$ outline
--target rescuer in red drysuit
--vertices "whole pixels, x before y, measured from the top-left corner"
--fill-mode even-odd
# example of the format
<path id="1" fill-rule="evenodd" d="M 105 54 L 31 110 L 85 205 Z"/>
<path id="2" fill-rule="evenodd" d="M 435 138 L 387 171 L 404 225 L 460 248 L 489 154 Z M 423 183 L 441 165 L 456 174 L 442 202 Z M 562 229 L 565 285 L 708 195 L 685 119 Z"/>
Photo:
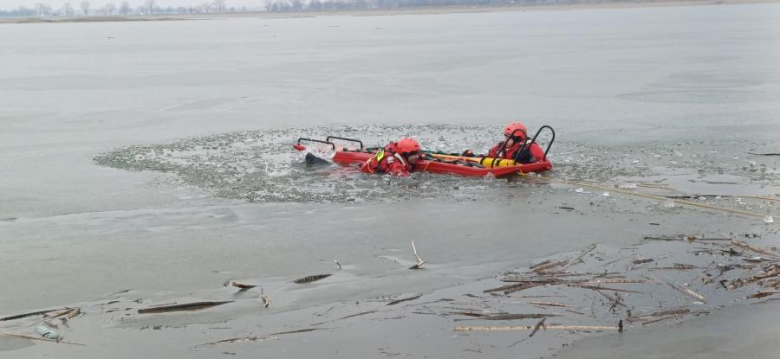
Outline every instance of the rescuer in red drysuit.
<path id="1" fill-rule="evenodd" d="M 532 163 L 544 160 L 545 156 L 545 152 L 539 145 L 534 142 L 529 145 L 526 144 L 527 136 L 527 130 L 525 125 L 520 122 L 514 122 L 507 125 L 504 130 L 505 141 L 501 141 L 489 150 L 488 157 L 497 157 L 501 159 L 514 159 L 518 162 L 523 163 Z M 518 150 L 519 152 L 525 143 L 526 146 L 518 156 Z M 506 141 L 506 147 L 503 146 Z"/>
<path id="2" fill-rule="evenodd" d="M 420 145 L 416 140 L 409 138 L 403 138 L 396 142 L 392 142 L 383 148 L 379 149 L 376 154 L 369 159 L 361 166 L 360 170 L 365 173 L 384 173 L 406 177 L 410 174 L 414 167 L 414 163 L 419 159 L 420 151 Z"/>

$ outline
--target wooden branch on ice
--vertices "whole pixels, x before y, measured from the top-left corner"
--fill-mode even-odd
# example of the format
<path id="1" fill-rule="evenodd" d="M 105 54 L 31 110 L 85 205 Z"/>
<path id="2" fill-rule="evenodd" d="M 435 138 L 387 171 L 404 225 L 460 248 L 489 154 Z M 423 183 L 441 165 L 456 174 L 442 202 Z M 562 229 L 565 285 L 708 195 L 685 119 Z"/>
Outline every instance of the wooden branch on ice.
<path id="1" fill-rule="evenodd" d="M 529 337 L 533 337 L 538 330 L 543 326 L 546 319 L 547 318 L 542 318 L 536 325 L 530 334 Z"/>
<path id="2" fill-rule="evenodd" d="M 573 284 L 569 284 L 570 287 L 577 287 L 586 289 L 597 290 L 597 291 L 601 290 L 605 290 L 618 292 L 635 293 L 640 294 L 644 294 L 644 293 L 637 291 L 624 289 L 620 289 L 600 286 L 601 285 L 595 285 Z"/>
<path id="3" fill-rule="evenodd" d="M 264 336 L 243 337 L 226 339 L 213 342 L 196 345 L 195 348 L 220 344 L 229 343 L 241 342 L 246 341 L 262 341 L 272 339 L 278 339 L 278 335 L 293 334 L 298 333 L 309 332 L 318 330 L 322 330 L 322 328 L 309 328 L 305 329 L 274 333 Z"/>
<path id="4" fill-rule="evenodd" d="M 78 343 L 62 341 L 63 340 L 57 340 L 46 338 L 29 335 L 12 333 L 0 331 L 0 335 L 20 338 L 32 340 L 48 342 L 58 344 L 62 344 L 82 346 L 86 346 L 86 345 Z"/>
<path id="5" fill-rule="evenodd" d="M 549 269 L 560 266 L 565 266 L 568 262 L 568 260 L 563 260 L 556 262 L 552 262 L 536 266 L 536 267 L 531 270 L 535 273 L 540 274 L 544 272 Z"/>
<path id="6" fill-rule="evenodd" d="M 685 307 L 681 307 L 679 308 L 675 308 L 643 315 L 638 316 L 634 316 L 627 318 L 627 322 L 640 322 L 655 319 L 661 317 L 672 316 L 676 316 L 686 314 L 690 312 L 690 309 Z"/>
<path id="7" fill-rule="evenodd" d="M 0 317 L 0 322 L 3 321 L 8 321 L 13 320 L 20 319 L 32 316 L 43 315 L 52 312 L 57 312 L 65 310 L 67 310 L 70 308 L 63 308 L 59 309 L 54 309 L 39 311 L 32 312 L 21 314 L 9 316 L 1 318 Z"/>
<path id="8" fill-rule="evenodd" d="M 756 299 L 765 297 L 780 293 L 780 291 L 760 291 L 756 293 L 748 296 L 747 298 L 750 299 Z"/>
<path id="9" fill-rule="evenodd" d="M 501 313 L 497 314 L 465 313 L 460 314 L 471 316 L 475 318 L 463 319 L 456 319 L 453 321 L 478 320 L 514 320 L 533 319 L 537 319 L 551 317 L 557 317 L 561 315 L 557 314 L 513 314 Z"/>
<path id="10" fill-rule="evenodd" d="M 596 248 L 597 245 L 594 243 L 580 253 L 577 257 L 570 261 L 565 265 L 564 270 L 570 267 L 575 264 L 579 263 L 584 256 Z"/>
<path id="11" fill-rule="evenodd" d="M 772 251 L 757 247 L 751 245 L 745 242 L 734 239 L 732 239 L 731 242 L 734 245 L 758 253 L 773 257 L 775 260 L 780 259 L 780 254 Z"/>
<path id="12" fill-rule="evenodd" d="M 678 290 L 682 293 L 694 298 L 702 302 L 706 303 L 706 299 L 703 295 L 699 294 L 688 288 L 683 286 L 677 285 L 668 281 L 664 280 L 663 281 L 663 282 L 674 289 Z"/>
<path id="13" fill-rule="evenodd" d="M 528 325 L 530 326 L 457 326 L 453 329 L 458 332 L 475 331 L 491 332 L 496 331 L 510 331 L 533 330 L 535 326 Z M 558 330 L 581 331 L 597 331 L 618 330 L 618 326 L 602 326 L 580 325 L 545 325 L 546 330 Z"/>
<path id="14" fill-rule="evenodd" d="M 573 308 L 573 306 L 566 304 L 544 301 L 529 301 L 528 303 L 533 305 L 546 306 L 560 307 Z"/>
<path id="15" fill-rule="evenodd" d="M 301 278 L 292 281 L 293 283 L 300 284 L 306 284 L 321 280 L 329 277 L 333 274 L 322 274 L 318 275 L 314 275 Z"/>
<path id="16" fill-rule="evenodd" d="M 607 278 L 603 279 L 593 280 L 589 281 L 580 283 L 580 285 L 584 285 L 588 286 L 588 285 L 611 284 L 645 284 L 649 282 L 646 280 L 634 279 L 614 278 Z"/>
<path id="17" fill-rule="evenodd" d="M 415 300 L 421 297 L 422 295 L 421 293 L 420 295 L 416 295 L 411 297 L 405 298 L 400 299 L 392 301 L 386 304 L 387 305 L 389 306 L 398 304 L 403 302 Z"/>
<path id="18" fill-rule="evenodd" d="M 744 280 L 739 278 L 731 282 L 727 289 L 732 290 L 736 289 L 748 284 L 772 277 L 776 277 L 780 276 L 780 265 L 776 264 L 766 268 L 764 272 Z"/>
<path id="19" fill-rule="evenodd" d="M 417 260 L 417 263 L 409 268 L 414 270 L 418 269 L 422 269 L 422 265 L 426 263 L 426 261 L 420 258 L 418 254 L 415 246 L 413 241 L 411 241 L 411 243 L 413 250 L 415 256 Z"/>
<path id="20" fill-rule="evenodd" d="M 232 301 L 221 301 L 217 302 L 197 302 L 193 303 L 179 304 L 147 308 L 138 310 L 138 314 L 149 314 L 169 312 L 180 311 L 195 311 L 234 302 Z"/>
<path id="21" fill-rule="evenodd" d="M 238 288 L 239 288 L 239 292 L 242 292 L 256 287 L 256 285 L 253 285 L 243 284 L 233 280 L 230 280 L 223 285 L 226 286 L 232 286 Z"/>

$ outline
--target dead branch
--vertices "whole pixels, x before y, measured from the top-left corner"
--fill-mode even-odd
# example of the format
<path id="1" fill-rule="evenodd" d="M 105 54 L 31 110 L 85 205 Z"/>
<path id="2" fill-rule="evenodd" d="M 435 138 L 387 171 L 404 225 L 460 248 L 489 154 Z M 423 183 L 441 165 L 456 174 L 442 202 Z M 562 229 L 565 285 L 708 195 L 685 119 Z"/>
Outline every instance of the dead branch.
<path id="1" fill-rule="evenodd" d="M 655 260 L 653 259 L 647 258 L 649 259 L 639 259 L 632 261 L 632 264 L 636 265 L 641 264 L 652 262 Z"/>
<path id="2" fill-rule="evenodd" d="M 529 337 L 533 337 L 534 334 L 543 326 L 546 319 L 547 318 L 542 318 L 536 325 L 530 334 Z"/>
<path id="3" fill-rule="evenodd" d="M 515 292 L 538 286 L 541 284 L 535 284 L 524 282 L 517 284 L 507 285 L 495 288 L 484 290 L 483 293 L 488 293 L 501 292 L 503 291 L 505 295 Z"/>
<path id="4" fill-rule="evenodd" d="M 756 293 L 748 296 L 746 297 L 749 299 L 757 299 L 769 296 L 780 293 L 780 291 L 760 291 Z"/>
<path id="5" fill-rule="evenodd" d="M 47 313 L 67 310 L 70 308 L 63 308 L 59 309 L 52 309 L 46 310 L 27 313 L 9 316 L 1 318 L 0 317 L 0 321 L 8 321 L 13 320 L 20 319 L 32 316 L 43 315 Z"/>
<path id="6" fill-rule="evenodd" d="M 221 301 L 219 302 L 199 302 L 183 304 L 170 305 L 166 306 L 152 307 L 138 310 L 138 314 L 148 314 L 169 312 L 180 311 L 195 311 L 234 302 L 232 301 Z"/>
<path id="7" fill-rule="evenodd" d="M 279 337 L 267 336 L 255 336 L 253 337 L 247 337 L 231 338 L 218 341 L 214 342 L 205 343 L 196 345 L 194 348 L 199 348 L 199 347 L 215 345 L 227 343 L 231 343 L 249 341 L 256 341 L 275 340 Z"/>
<path id="8" fill-rule="evenodd" d="M 634 293 L 641 294 L 645 294 L 643 293 L 638 291 L 622 289 L 613 288 L 600 286 L 601 285 L 592 285 L 574 284 L 570 284 L 567 286 L 573 287 L 577 287 L 585 289 L 589 289 L 598 291 L 601 290 L 605 290 L 619 292 Z"/>
<path id="9" fill-rule="evenodd" d="M 633 279 L 613 278 L 606 278 L 604 279 L 600 279 L 592 281 L 588 281 L 580 283 L 582 285 L 589 285 L 610 284 L 645 284 L 649 282 L 646 280 Z"/>
<path id="10" fill-rule="evenodd" d="M 392 301 L 386 304 L 387 305 L 389 306 L 398 304 L 403 302 L 415 300 L 421 297 L 422 295 L 421 293 L 420 295 L 416 295 L 411 297 L 405 298 L 400 299 Z"/>
<path id="11" fill-rule="evenodd" d="M 291 334 L 307 332 L 321 330 L 324 328 L 305 328 L 307 329 L 302 329 L 275 333 L 264 336 L 245 337 L 225 339 L 219 341 L 201 344 L 195 346 L 196 348 L 199 347 L 226 343 L 230 343 L 248 341 L 261 341 L 269 339 L 277 339 L 279 335 Z"/>
<path id="12" fill-rule="evenodd" d="M 780 254 L 772 251 L 753 246 L 745 242 L 734 239 L 732 239 L 731 242 L 734 245 L 758 253 L 773 257 L 775 260 L 780 259 Z"/>
<path id="13" fill-rule="evenodd" d="M 292 281 L 293 283 L 300 284 L 305 284 L 310 283 L 324 279 L 329 277 L 333 274 L 321 274 L 319 275 L 314 275 L 301 278 Z"/>
<path id="14" fill-rule="evenodd" d="M 504 313 L 496 314 L 484 314 L 480 316 L 475 313 L 470 313 L 469 316 L 473 316 L 476 318 L 462 319 L 455 319 L 455 321 L 476 320 L 476 319 L 487 320 L 515 320 L 532 319 L 536 319 L 550 317 L 554 317 L 561 316 L 558 314 L 508 314 Z"/>
<path id="15" fill-rule="evenodd" d="M 483 331 L 487 332 L 496 331 L 508 331 L 531 330 L 536 326 L 456 326 L 453 331 Z M 581 331 L 595 331 L 618 330 L 618 326 L 601 326 L 579 325 L 547 325 L 544 327 L 548 330 L 558 330 Z"/>
<path id="16" fill-rule="evenodd" d="M 418 269 L 422 269 L 422 265 L 426 263 L 426 261 L 420 258 L 418 254 L 415 246 L 413 241 L 411 241 L 411 243 L 413 250 L 415 256 L 417 260 L 417 263 L 409 268 L 414 270 Z"/>
<path id="17" fill-rule="evenodd" d="M 58 344 L 62 344 L 82 346 L 86 346 L 86 345 L 78 343 L 62 341 L 63 340 L 57 340 L 46 338 L 29 335 L 12 333 L 0 331 L 0 335 L 20 338 L 32 340 L 48 342 Z"/>
<path id="18" fill-rule="evenodd" d="M 690 312 L 690 309 L 685 307 L 681 307 L 679 308 L 675 308 L 643 315 L 637 316 L 633 316 L 627 319 L 628 322 L 640 322 L 649 320 L 654 319 L 660 317 L 672 316 L 676 316 L 686 314 Z"/>
<path id="19" fill-rule="evenodd" d="M 776 277 L 780 275 L 780 265 L 775 264 L 765 269 L 765 273 L 759 274 L 747 279 L 741 279 L 739 278 L 735 280 L 728 286 L 727 290 L 733 290 L 741 287 L 748 284 L 772 277 Z"/>
<path id="20" fill-rule="evenodd" d="M 66 309 L 45 313 L 43 317 L 53 319 L 60 318 L 71 319 L 83 313 L 80 308 L 66 308 Z"/>
<path id="21" fill-rule="evenodd" d="M 546 264 L 540 265 L 532 269 L 533 273 L 541 274 L 547 270 L 558 266 L 563 266 L 567 264 L 569 260 L 560 260 L 562 261 L 555 262 L 551 262 Z"/>
<path id="22" fill-rule="evenodd" d="M 686 270 L 697 269 L 702 268 L 692 265 L 676 263 L 671 267 L 657 267 L 649 268 L 649 270 Z"/>
<path id="23" fill-rule="evenodd" d="M 762 156 L 780 156 L 780 153 L 760 153 L 746 152 L 751 155 Z"/>
<path id="24" fill-rule="evenodd" d="M 663 282 L 674 289 L 678 290 L 682 293 L 692 297 L 702 302 L 706 303 L 706 298 L 702 295 L 686 287 L 680 286 L 665 280 L 663 280 Z"/>
<path id="25" fill-rule="evenodd" d="M 351 318 L 364 315 L 375 313 L 378 311 L 374 310 L 369 310 L 371 311 L 367 311 L 354 314 L 345 316 L 346 317 L 339 318 L 339 320 L 342 320 Z"/>
<path id="26" fill-rule="evenodd" d="M 239 292 L 245 291 L 256 287 L 256 285 L 252 285 L 244 284 L 231 280 L 231 281 L 226 282 L 224 286 L 232 286 L 240 289 Z"/>
<path id="27" fill-rule="evenodd" d="M 568 268 L 573 265 L 579 263 L 584 256 L 596 248 L 597 245 L 594 243 L 580 253 L 577 257 L 570 261 L 569 262 L 564 268 L 564 269 Z"/>
<path id="28" fill-rule="evenodd" d="M 546 306 L 559 307 L 573 308 L 573 306 L 566 304 L 544 301 L 530 301 L 527 303 L 534 305 Z"/>
<path id="29" fill-rule="evenodd" d="M 670 241 L 675 241 L 682 240 L 685 238 L 682 236 L 645 236 L 644 235 L 643 240 L 649 240 Z"/>

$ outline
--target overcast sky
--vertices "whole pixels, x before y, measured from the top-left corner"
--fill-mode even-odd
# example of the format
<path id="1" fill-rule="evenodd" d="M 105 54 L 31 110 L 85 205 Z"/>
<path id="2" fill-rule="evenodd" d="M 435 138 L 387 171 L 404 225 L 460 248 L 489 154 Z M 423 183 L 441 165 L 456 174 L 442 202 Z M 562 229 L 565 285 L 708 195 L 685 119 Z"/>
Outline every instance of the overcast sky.
<path id="1" fill-rule="evenodd" d="M 32 8 L 38 3 L 48 4 L 54 8 L 59 8 L 65 3 L 70 3 L 75 7 L 84 0 L 0 0 L 0 9 L 12 9 L 21 6 Z M 161 7 L 173 6 L 174 7 L 180 6 L 199 5 L 208 2 L 212 0 L 156 0 L 157 5 Z M 114 3 L 118 5 L 123 1 L 127 1 L 134 7 L 143 4 L 145 0 L 88 0 L 94 9 L 109 3 Z M 227 6 L 242 7 L 240 6 L 255 7 L 260 7 L 264 4 L 263 0 L 226 0 Z"/>

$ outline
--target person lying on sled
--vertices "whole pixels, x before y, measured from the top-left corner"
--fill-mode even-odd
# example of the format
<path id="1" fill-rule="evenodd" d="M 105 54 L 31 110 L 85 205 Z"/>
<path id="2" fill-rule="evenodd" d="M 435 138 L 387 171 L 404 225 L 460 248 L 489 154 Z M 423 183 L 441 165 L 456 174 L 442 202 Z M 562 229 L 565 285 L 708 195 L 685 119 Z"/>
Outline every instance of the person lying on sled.
<path id="1" fill-rule="evenodd" d="M 523 146 L 527 140 L 527 130 L 525 125 L 520 122 L 514 122 L 507 125 L 504 129 L 505 140 L 498 143 L 490 149 L 486 157 L 505 159 L 515 159 L 520 163 L 532 163 L 543 160 L 545 156 L 544 150 L 539 145 L 535 143 Z M 474 156 L 470 149 L 462 154 L 465 156 Z M 517 154 L 522 148 L 522 153 Z"/>
<path id="2" fill-rule="evenodd" d="M 414 168 L 414 163 L 419 159 L 420 153 L 420 145 L 416 140 L 409 138 L 403 138 L 396 142 L 391 142 L 383 148 L 379 149 L 375 155 L 368 160 L 361 166 L 360 170 L 365 173 L 386 173 L 403 177 L 407 177 Z"/>

